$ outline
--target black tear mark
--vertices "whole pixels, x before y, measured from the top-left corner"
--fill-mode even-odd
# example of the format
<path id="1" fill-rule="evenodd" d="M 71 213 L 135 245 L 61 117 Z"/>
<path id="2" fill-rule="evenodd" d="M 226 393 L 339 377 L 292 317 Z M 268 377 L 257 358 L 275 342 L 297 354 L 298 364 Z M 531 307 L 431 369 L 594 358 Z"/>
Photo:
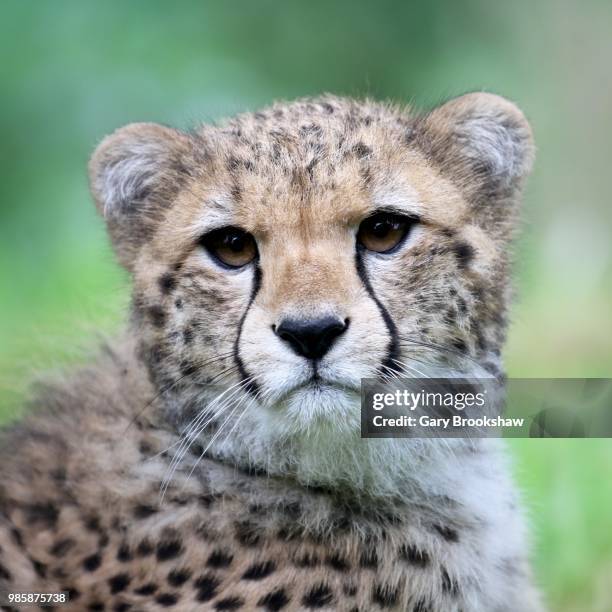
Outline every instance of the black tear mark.
<path id="1" fill-rule="evenodd" d="M 244 364 L 240 356 L 239 347 L 240 340 L 245 319 L 250 309 L 261 286 L 262 276 L 261 270 L 258 261 L 255 266 L 252 291 L 246 308 L 240 319 L 233 352 L 235 361 L 240 375 L 243 382 L 249 380 L 244 389 L 256 396 L 258 392 L 258 385 L 252 379 L 248 373 Z"/>
<path id="2" fill-rule="evenodd" d="M 400 355 L 398 336 L 397 328 L 394 321 L 385 307 L 376 295 L 370 282 L 365 268 L 363 250 L 358 246 L 356 253 L 356 266 L 358 274 L 364 287 L 379 310 L 389 333 L 390 337 L 389 343 L 387 349 L 387 355 L 382 364 L 382 369 L 400 373 L 400 367 L 397 361 Z"/>

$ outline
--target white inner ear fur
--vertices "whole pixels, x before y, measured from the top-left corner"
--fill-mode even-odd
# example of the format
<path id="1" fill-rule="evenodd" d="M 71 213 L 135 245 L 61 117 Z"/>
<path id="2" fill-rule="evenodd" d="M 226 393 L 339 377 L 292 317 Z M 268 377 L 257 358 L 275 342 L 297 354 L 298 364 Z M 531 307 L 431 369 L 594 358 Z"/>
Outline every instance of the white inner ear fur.
<path id="1" fill-rule="evenodd" d="M 94 189 L 100 196 L 103 203 L 103 213 L 105 218 L 121 212 L 124 207 L 136 199 L 143 190 L 153 185 L 163 167 L 167 157 L 168 145 L 162 142 L 148 141 L 150 142 L 135 142 L 124 145 L 122 158 L 118 161 L 111 161 L 103 167 L 95 180 Z"/>
<path id="2" fill-rule="evenodd" d="M 470 117 L 461 122 L 458 135 L 462 140 L 463 151 L 467 157 L 480 161 L 484 161 L 488 164 L 495 175 L 503 177 L 509 182 L 517 178 L 525 173 L 526 146 L 528 135 L 518 126 L 510 128 L 504 125 L 504 116 L 482 116 Z"/>

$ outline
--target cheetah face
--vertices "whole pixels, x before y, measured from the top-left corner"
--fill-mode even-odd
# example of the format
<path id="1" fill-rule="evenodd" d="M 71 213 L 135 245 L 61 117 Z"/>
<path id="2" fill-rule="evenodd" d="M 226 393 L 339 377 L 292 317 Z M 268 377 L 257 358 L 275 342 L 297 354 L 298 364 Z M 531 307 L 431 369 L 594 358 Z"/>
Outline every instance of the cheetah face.
<path id="1" fill-rule="evenodd" d="M 101 142 L 90 165 L 92 190 L 121 262 L 132 272 L 134 283 L 133 326 L 153 380 L 171 413 L 213 424 L 200 414 L 212 405 L 232 424 L 242 417 L 254 427 L 261 423 L 297 433 L 330 426 L 358 428 L 360 383 L 363 377 L 425 376 L 439 368 L 458 368 L 473 362 L 495 369 L 504 335 L 507 294 L 508 243 L 513 229 L 519 190 L 532 161 L 530 127 L 516 107 L 498 96 L 471 93 L 421 116 L 379 104 L 332 98 L 276 105 L 260 113 L 243 115 L 220 126 L 205 126 L 190 134 L 151 124 L 129 125 Z"/>

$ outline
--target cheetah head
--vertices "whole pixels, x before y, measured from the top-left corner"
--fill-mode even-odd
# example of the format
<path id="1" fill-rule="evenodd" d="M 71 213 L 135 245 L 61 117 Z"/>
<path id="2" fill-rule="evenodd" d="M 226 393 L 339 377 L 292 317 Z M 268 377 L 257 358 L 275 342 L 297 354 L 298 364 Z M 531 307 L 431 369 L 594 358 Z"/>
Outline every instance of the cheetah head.
<path id="1" fill-rule="evenodd" d="M 133 124 L 119 130 L 101 142 L 90 163 L 91 188 L 121 263 L 131 272 L 134 286 L 132 328 L 139 342 L 139 351 L 171 421 L 217 456 L 239 462 L 282 465 L 316 480 L 307 466 L 327 457 L 324 471 L 333 473 L 343 461 L 332 460 L 343 447 L 352 456 L 359 441 L 359 395 L 361 378 L 404 375 L 417 376 L 476 363 L 489 372 L 499 372 L 509 292 L 509 250 L 523 181 L 532 164 L 533 148 L 530 128 L 521 112 L 506 99 L 478 92 L 457 98 L 424 115 L 378 103 L 330 97 L 279 105 L 220 124 L 185 132 L 153 124 Z"/>

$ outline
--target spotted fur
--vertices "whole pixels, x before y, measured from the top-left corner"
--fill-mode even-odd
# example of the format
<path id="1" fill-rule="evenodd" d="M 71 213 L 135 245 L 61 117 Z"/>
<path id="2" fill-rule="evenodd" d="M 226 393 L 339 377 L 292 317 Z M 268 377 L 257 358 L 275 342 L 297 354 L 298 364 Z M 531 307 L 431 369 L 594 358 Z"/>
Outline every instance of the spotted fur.
<path id="1" fill-rule="evenodd" d="M 532 164 L 533 148 L 529 125 L 514 104 L 490 94 L 468 94 L 426 113 L 370 102 L 330 97 L 281 104 L 188 132 L 145 123 L 122 128 L 101 143 L 90 162 L 91 190 L 120 260 L 133 276 L 131 323 L 120 341 L 110 343 L 93 363 L 38 393 L 29 416 L 3 433 L 0 484 L 0 590 L 69 591 L 72 610 L 400 610 L 408 612 L 535 612 L 541 609 L 529 572 L 522 516 L 500 445 L 495 441 L 360 440 L 359 432 L 359 384 L 365 376 L 471 372 L 502 376 L 500 353 L 507 325 L 510 253 L 523 182 Z M 334 316 L 346 322 L 346 331 L 316 365 L 290 351 L 273 330 L 283 318 Z M 397 211 L 420 220 L 393 255 L 376 255 L 355 246 L 359 222 L 377 210 Z M 257 241 L 257 261 L 239 270 L 224 269 L 202 248 L 201 237 L 213 229 L 232 225 L 251 233 Z"/>

